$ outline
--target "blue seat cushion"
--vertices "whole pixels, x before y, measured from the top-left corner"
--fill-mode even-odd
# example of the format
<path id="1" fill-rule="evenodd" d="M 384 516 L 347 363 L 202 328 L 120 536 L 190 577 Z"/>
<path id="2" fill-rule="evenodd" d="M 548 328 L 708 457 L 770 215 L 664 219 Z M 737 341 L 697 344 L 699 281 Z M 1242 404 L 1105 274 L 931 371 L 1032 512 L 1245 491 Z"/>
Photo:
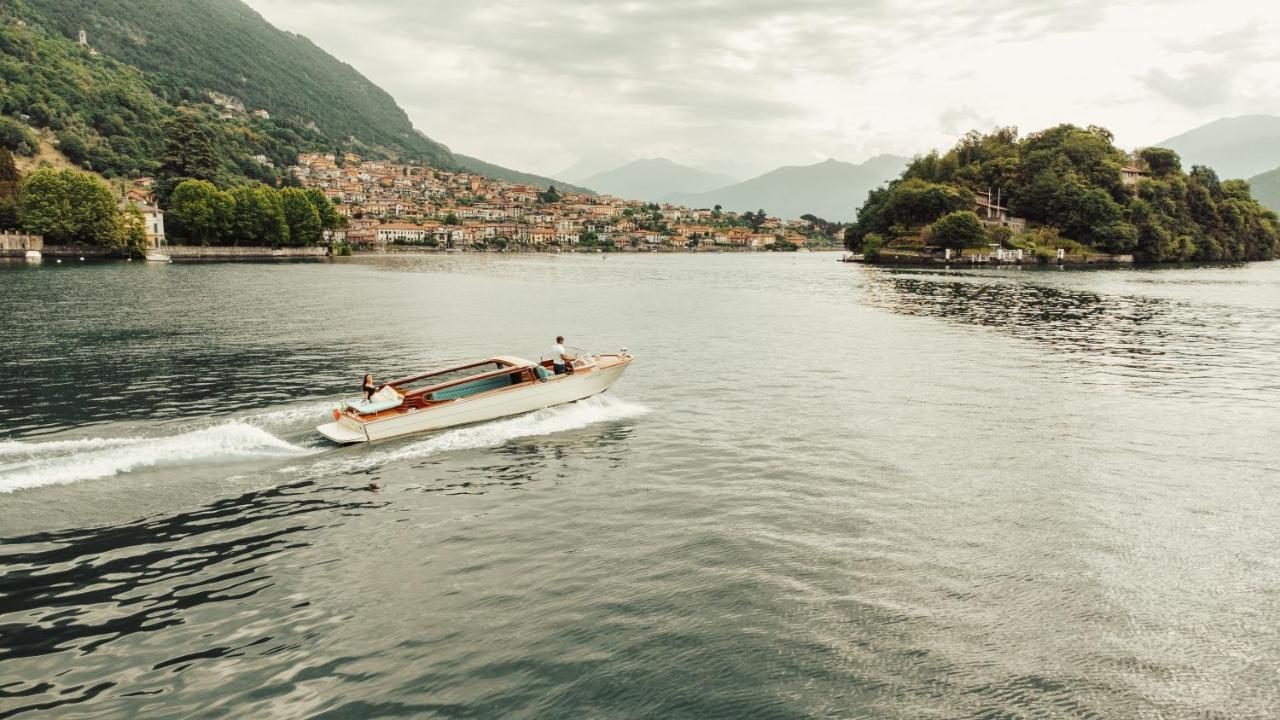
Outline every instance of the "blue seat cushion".
<path id="1" fill-rule="evenodd" d="M 403 402 L 403 398 L 398 398 L 393 400 L 377 401 L 360 400 L 358 401 L 346 401 L 346 407 L 354 410 L 360 414 L 373 414 L 385 410 L 394 408 L 400 406 Z"/>
<path id="2" fill-rule="evenodd" d="M 430 393 L 426 398 L 430 401 L 438 401 L 462 398 L 509 386 L 512 379 L 510 375 L 501 375 L 495 377 L 472 381 Z"/>

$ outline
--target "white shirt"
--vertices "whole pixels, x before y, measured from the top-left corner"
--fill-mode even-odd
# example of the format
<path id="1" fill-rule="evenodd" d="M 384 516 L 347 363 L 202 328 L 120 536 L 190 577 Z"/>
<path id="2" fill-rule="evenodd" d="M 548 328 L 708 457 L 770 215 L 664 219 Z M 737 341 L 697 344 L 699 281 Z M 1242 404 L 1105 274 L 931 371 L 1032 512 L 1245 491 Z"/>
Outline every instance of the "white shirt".
<path id="1" fill-rule="evenodd" d="M 557 365 L 564 365 L 567 363 L 563 358 L 567 353 L 564 345 L 558 343 L 553 346 L 552 355 L 553 363 Z"/>

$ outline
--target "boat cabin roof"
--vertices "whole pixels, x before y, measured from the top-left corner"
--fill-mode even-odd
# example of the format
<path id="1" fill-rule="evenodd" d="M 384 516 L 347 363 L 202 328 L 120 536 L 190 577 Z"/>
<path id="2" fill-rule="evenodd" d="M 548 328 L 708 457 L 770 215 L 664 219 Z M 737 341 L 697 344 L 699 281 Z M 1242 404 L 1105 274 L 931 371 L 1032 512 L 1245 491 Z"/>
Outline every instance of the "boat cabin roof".
<path id="1" fill-rule="evenodd" d="M 512 356 L 496 356 L 484 362 L 492 362 L 499 363 L 515 367 L 525 367 L 537 364 L 528 360 Z"/>

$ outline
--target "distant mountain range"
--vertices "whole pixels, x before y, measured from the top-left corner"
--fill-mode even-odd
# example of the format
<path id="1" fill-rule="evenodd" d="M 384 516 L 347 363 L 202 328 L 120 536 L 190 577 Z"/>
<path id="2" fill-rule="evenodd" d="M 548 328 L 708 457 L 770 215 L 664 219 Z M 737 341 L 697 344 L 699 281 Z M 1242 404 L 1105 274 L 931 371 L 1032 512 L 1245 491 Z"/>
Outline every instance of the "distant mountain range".
<path id="1" fill-rule="evenodd" d="M 581 183 L 592 176 L 618 168 L 627 162 L 627 158 L 611 151 L 588 151 L 584 156 L 574 163 L 560 172 L 552 173 L 552 177 L 572 183 Z"/>
<path id="2" fill-rule="evenodd" d="M 726 211 L 753 211 L 760 208 L 772 215 L 785 218 L 795 218 L 805 214 L 811 214 L 833 221 L 851 221 L 870 190 L 898 176 L 908 162 L 908 158 L 890 155 L 878 155 L 858 165 L 831 159 L 811 165 L 783 167 L 749 180 L 706 192 L 696 193 L 673 193 L 664 197 L 665 201 L 692 207 L 710 207 L 721 205 Z"/>
<path id="3" fill-rule="evenodd" d="M 1221 179 L 1238 178 L 1250 178 L 1280 166 L 1280 117 L 1264 115 L 1249 115 L 1219 119 L 1152 145 L 1173 149 L 1180 154 L 1184 169 L 1194 165 L 1203 165 L 1213 168 Z"/>
<path id="4" fill-rule="evenodd" d="M 654 202 L 674 192 L 697 193 L 732 184 L 733 178 L 678 164 L 664 158 L 652 158 L 635 160 L 609 171 L 596 174 L 584 179 L 582 183 L 598 192 L 619 197 Z"/>

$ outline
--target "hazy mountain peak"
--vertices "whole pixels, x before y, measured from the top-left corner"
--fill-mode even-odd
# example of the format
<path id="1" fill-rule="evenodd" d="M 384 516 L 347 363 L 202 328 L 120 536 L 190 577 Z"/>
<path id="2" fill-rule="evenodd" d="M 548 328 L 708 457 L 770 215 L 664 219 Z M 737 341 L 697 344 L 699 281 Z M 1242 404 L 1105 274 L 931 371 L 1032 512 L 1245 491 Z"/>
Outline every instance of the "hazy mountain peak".
<path id="1" fill-rule="evenodd" d="M 1217 119 L 1153 145 L 1176 150 L 1182 158 L 1184 167 L 1203 165 L 1213 168 L 1221 178 L 1247 178 L 1280 166 L 1280 117 L 1265 115 L 1246 115 Z"/>
<path id="2" fill-rule="evenodd" d="M 674 192 L 700 192 L 731 184 L 734 178 L 682 165 L 663 157 L 635 159 L 611 170 L 594 175 L 583 180 L 583 184 L 599 192 L 625 198 L 654 201 Z"/>
<path id="3" fill-rule="evenodd" d="M 806 165 L 783 166 L 744 182 L 702 193 L 674 193 L 664 200 L 694 207 L 711 207 L 718 204 L 728 210 L 743 211 L 762 208 L 773 215 L 791 219 L 809 213 L 834 221 L 846 221 L 854 219 L 857 210 L 870 190 L 896 177 L 908 162 L 908 158 L 881 154 L 859 165 L 831 158 Z"/>

